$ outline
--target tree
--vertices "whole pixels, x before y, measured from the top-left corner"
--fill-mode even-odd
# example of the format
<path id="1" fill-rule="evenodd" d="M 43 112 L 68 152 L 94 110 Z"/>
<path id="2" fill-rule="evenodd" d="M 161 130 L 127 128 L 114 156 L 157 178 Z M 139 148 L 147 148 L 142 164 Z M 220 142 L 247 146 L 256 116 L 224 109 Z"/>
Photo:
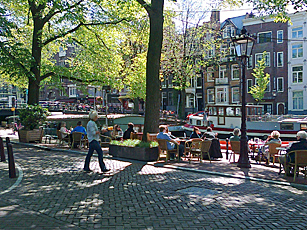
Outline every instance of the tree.
<path id="1" fill-rule="evenodd" d="M 262 56 L 262 59 L 257 61 L 257 65 L 256 68 L 253 69 L 254 73 L 252 73 L 256 80 L 256 85 L 252 86 L 249 92 L 250 93 L 251 93 L 253 97 L 257 102 L 262 101 L 262 100 L 264 97 L 265 91 L 270 80 L 270 76 L 269 74 L 264 72 L 265 68 L 266 68 L 265 64 L 266 56 L 266 51 L 265 51 Z"/>
<path id="2" fill-rule="evenodd" d="M 146 133 L 158 132 L 159 120 L 160 94 L 160 81 L 159 79 L 160 63 L 163 35 L 163 14 L 164 0 L 151 0 L 151 5 L 142 0 L 137 0 L 137 2 L 143 6 L 146 10 L 148 14 L 150 23 L 150 27 L 148 48 L 146 66 L 146 96 L 145 115 L 144 130 L 143 141 L 147 141 Z"/>
<path id="3" fill-rule="evenodd" d="M 222 42 L 220 34 L 220 24 L 213 18 L 208 22 L 202 22 L 209 9 L 202 11 L 200 16 L 199 11 L 200 6 L 193 1 L 188 1 L 184 0 L 182 8 L 184 11 L 179 17 L 179 21 L 183 24 L 176 29 L 175 21 L 178 17 L 175 15 L 170 15 L 172 22 L 168 23 L 164 30 L 163 57 L 162 61 L 163 77 L 173 82 L 174 88 L 180 92 L 180 109 L 179 114 L 181 118 L 185 118 L 186 90 L 193 83 L 197 75 L 201 75 L 201 72 L 206 72 L 208 67 L 213 67 L 217 66 L 223 56 L 229 53 L 220 50 Z"/>
<path id="4" fill-rule="evenodd" d="M 39 90 L 41 82 L 45 79 L 52 77 L 60 76 L 58 69 L 52 61 L 53 55 L 68 37 L 73 35 L 82 28 L 90 28 L 94 26 L 108 26 L 115 25 L 128 19 L 131 15 L 127 7 L 128 2 L 114 6 L 111 2 L 100 0 L 73 0 L 69 1 L 53 0 L 20 0 L 16 2 L 15 0 L 8 0 L 1 3 L 5 11 L 6 15 L 1 15 L 2 18 L 6 17 L 8 22 L 10 19 L 14 24 L 14 29 L 11 29 L 11 37 L 7 36 L 0 41 L 1 55 L 0 63 L 2 72 L 13 77 L 20 79 L 27 79 L 28 83 L 28 104 L 38 104 L 39 100 Z"/>

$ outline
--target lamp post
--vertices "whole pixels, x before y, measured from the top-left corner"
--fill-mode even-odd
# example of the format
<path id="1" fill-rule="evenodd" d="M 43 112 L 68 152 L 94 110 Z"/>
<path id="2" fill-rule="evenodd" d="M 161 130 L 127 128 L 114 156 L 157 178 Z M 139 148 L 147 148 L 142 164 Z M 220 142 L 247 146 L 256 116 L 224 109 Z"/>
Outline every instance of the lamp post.
<path id="1" fill-rule="evenodd" d="M 246 86 L 246 82 L 245 69 L 247 61 L 247 60 L 251 55 L 255 39 L 246 34 L 246 29 L 243 27 L 240 35 L 232 38 L 232 42 L 233 42 L 235 48 L 236 56 L 239 60 L 241 65 L 241 89 L 242 95 L 241 126 L 240 150 L 240 155 L 239 159 L 238 164 L 237 166 L 241 168 L 249 168 L 251 167 L 248 156 L 248 147 L 246 131 L 246 90 L 247 92 Z"/>

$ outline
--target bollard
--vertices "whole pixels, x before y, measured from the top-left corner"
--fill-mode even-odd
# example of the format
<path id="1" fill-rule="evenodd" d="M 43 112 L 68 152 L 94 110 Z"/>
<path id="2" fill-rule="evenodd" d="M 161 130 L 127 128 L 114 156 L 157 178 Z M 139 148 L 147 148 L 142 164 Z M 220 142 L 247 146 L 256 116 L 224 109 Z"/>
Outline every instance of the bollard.
<path id="1" fill-rule="evenodd" d="M 0 137 L 0 148 L 1 162 L 2 162 L 6 161 L 4 151 L 4 147 L 2 137 Z"/>
<path id="2" fill-rule="evenodd" d="M 6 137 L 6 146 L 8 149 L 8 143 L 10 143 L 10 138 L 8 137 Z"/>
<path id="3" fill-rule="evenodd" d="M 9 168 L 9 178 L 16 178 L 15 162 L 14 161 L 13 150 L 12 145 L 11 143 L 7 143 L 8 160 Z"/>
<path id="4" fill-rule="evenodd" d="M 229 147 L 228 138 L 226 138 L 226 158 L 228 161 L 228 153 L 229 155 L 228 149 Z"/>

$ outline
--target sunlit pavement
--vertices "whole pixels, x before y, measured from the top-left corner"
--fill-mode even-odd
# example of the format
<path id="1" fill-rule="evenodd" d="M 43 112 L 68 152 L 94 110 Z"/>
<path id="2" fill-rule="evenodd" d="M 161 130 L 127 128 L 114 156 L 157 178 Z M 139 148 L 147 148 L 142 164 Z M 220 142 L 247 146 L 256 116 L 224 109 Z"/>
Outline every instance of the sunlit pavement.
<path id="1" fill-rule="evenodd" d="M 0 229 L 307 229 L 307 206 L 306 191 L 298 188 L 204 174 L 159 167 L 148 164 L 136 162 L 128 162 L 109 159 L 104 160 L 111 172 L 104 175 L 99 173 L 97 157 L 93 157 L 91 167 L 94 173 L 86 173 L 82 171 L 85 156 L 80 154 L 64 152 L 48 151 L 35 148 L 14 145 L 14 152 L 16 161 L 22 170 L 23 177 L 19 185 L 11 191 L 0 195 Z M 5 190 L 2 186 L 8 179 L 1 174 L 0 183 L 0 189 Z"/>

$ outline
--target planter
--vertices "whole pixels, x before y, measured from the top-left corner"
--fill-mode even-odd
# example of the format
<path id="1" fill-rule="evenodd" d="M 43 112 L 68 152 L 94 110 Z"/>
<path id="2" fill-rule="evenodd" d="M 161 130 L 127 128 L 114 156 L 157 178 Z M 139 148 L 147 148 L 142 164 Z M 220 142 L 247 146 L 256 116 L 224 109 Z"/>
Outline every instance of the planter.
<path id="1" fill-rule="evenodd" d="M 26 130 L 20 129 L 22 130 L 18 130 L 19 140 L 19 142 L 24 142 L 26 143 L 33 142 L 37 141 L 41 143 L 42 141 L 43 133 L 43 129 Z"/>
<path id="2" fill-rule="evenodd" d="M 116 145 L 111 145 L 110 143 L 109 148 L 109 154 L 115 157 L 125 158 L 130 159 L 144 161 L 157 161 L 159 156 L 159 151 L 158 147 L 148 148 L 132 147 Z"/>

